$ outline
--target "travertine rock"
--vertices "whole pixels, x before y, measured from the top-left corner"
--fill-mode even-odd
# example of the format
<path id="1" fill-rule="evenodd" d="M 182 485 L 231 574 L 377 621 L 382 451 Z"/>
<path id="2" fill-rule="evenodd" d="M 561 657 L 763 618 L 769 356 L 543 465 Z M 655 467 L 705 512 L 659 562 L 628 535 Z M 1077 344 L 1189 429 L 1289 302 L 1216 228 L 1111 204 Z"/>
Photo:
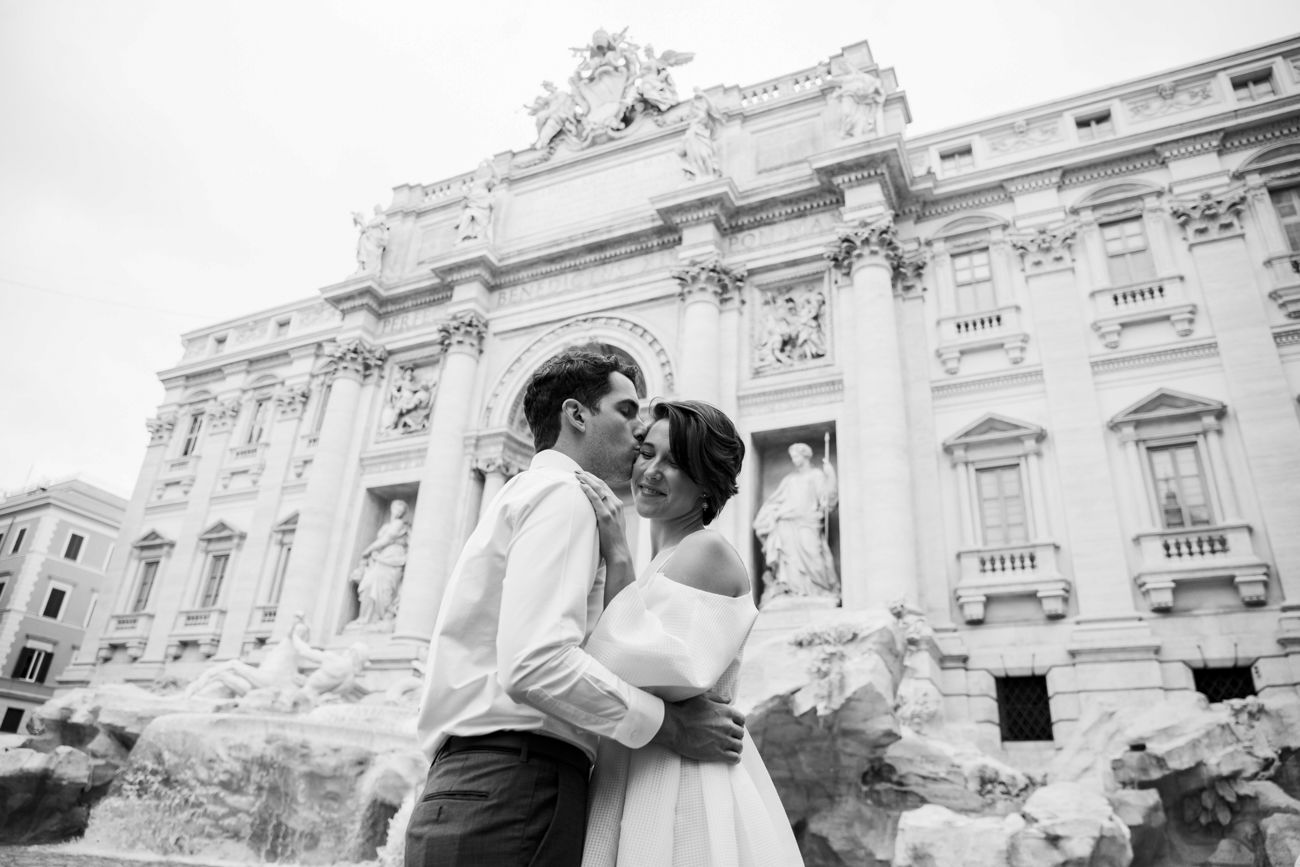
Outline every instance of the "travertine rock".
<path id="1" fill-rule="evenodd" d="M 1007 867 L 1009 839 L 1025 825 L 1021 816 L 971 818 L 937 805 L 927 805 L 903 814 L 899 822 L 892 867 L 950 867 L 957 864 L 966 867 Z"/>
<path id="2" fill-rule="evenodd" d="M 1260 826 L 1264 839 L 1264 849 L 1269 867 L 1290 867 L 1295 864 L 1300 864 L 1300 815 L 1287 813 L 1271 815 L 1262 820 Z"/>
<path id="3" fill-rule="evenodd" d="M 91 759 L 86 754 L 65 746 L 59 746 L 47 753 L 19 747 L 0 752 L 0 844 L 27 844 L 57 842 L 79 835 L 85 829 L 89 807 L 84 797 L 91 784 Z"/>
<path id="4" fill-rule="evenodd" d="M 1008 867 L 1074 867 L 1081 864 L 1090 867 L 1129 867 L 1133 857 L 1128 828 L 1115 814 L 1104 796 L 1098 791 L 1078 783 L 1056 783 L 1035 791 L 1026 802 L 1022 810 L 1025 825 L 1010 836 L 1008 848 Z"/>

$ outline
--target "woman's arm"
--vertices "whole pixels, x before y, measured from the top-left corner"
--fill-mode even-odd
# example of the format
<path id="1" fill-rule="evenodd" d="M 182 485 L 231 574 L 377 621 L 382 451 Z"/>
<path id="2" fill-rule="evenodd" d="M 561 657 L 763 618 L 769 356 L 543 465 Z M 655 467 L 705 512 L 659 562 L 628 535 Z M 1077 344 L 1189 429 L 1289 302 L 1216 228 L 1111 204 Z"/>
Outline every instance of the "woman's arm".
<path id="1" fill-rule="evenodd" d="M 625 588 L 635 580 L 634 567 L 626 539 L 622 514 L 623 503 L 601 479 L 585 471 L 579 470 L 576 474 L 581 488 L 591 503 L 596 515 L 600 543 L 600 554 L 606 564 L 606 576 L 604 606 L 608 607 L 612 600 Z"/>

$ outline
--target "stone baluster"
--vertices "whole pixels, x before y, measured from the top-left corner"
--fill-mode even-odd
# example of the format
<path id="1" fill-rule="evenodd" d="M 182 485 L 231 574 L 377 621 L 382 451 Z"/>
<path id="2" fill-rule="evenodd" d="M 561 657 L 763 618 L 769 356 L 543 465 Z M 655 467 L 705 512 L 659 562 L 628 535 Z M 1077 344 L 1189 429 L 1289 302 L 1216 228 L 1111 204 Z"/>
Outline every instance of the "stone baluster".
<path id="1" fill-rule="evenodd" d="M 718 404 L 720 400 L 719 372 L 724 365 L 720 356 L 721 310 L 723 302 L 739 296 L 745 281 L 745 270 L 730 268 L 715 258 L 674 271 L 672 275 L 679 285 L 679 296 L 684 305 L 679 393 L 685 397 Z"/>
<path id="2" fill-rule="evenodd" d="M 411 540 L 394 633 L 396 640 L 428 642 L 445 585 L 457 555 L 456 544 L 460 536 L 461 516 L 456 514 L 469 477 L 464 441 L 469 422 L 477 369 L 487 328 L 486 319 L 475 309 L 466 309 L 452 315 L 438 327 L 443 356 L 436 401 L 431 418 L 425 464 L 420 480 L 421 502 L 411 521 Z"/>
<path id="3" fill-rule="evenodd" d="M 894 270 L 904 259 L 890 213 L 843 228 L 826 256 L 848 281 L 841 281 L 840 308 L 847 316 L 852 353 L 846 364 L 845 390 L 850 404 L 844 423 L 854 432 L 855 445 L 840 450 L 841 490 L 856 493 L 842 498 L 839 526 L 851 529 L 841 535 L 844 607 L 883 607 L 898 599 L 916 600 L 918 596 L 906 401 L 894 293 Z"/>
<path id="4" fill-rule="evenodd" d="M 312 460 L 292 552 L 275 624 L 274 638 L 288 634 L 297 611 L 321 610 L 315 600 L 323 593 L 322 577 L 333 573 L 328 564 L 334 525 L 343 496 L 342 485 L 356 424 L 363 383 L 372 378 L 387 356 L 386 350 L 359 338 L 352 338 L 327 346 L 325 353 L 329 360 L 325 375 L 329 386 L 329 396 Z"/>

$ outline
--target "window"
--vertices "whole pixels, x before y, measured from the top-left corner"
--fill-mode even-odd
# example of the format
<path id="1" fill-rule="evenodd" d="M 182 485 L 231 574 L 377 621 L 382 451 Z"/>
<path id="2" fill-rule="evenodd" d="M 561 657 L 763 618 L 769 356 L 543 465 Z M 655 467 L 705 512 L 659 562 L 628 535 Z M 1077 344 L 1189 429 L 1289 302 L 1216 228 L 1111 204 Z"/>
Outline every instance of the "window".
<path id="1" fill-rule="evenodd" d="M 288 334 L 290 326 L 290 318 L 284 318 L 275 321 L 274 326 L 274 336 L 278 338 L 285 336 Z"/>
<path id="2" fill-rule="evenodd" d="M 0 576 L 0 602 L 4 601 L 3 600 L 4 592 L 6 588 L 8 575 L 3 575 L 5 576 Z"/>
<path id="3" fill-rule="evenodd" d="M 283 587 L 292 550 L 291 536 L 289 541 L 278 546 L 278 552 L 271 583 L 268 589 L 266 601 L 268 605 L 278 603 Z"/>
<path id="4" fill-rule="evenodd" d="M 199 604 L 199 608 L 208 608 L 215 607 L 219 598 L 230 556 L 227 552 L 209 555 L 203 589 Z"/>
<path id="5" fill-rule="evenodd" d="M 48 589 L 46 598 L 40 616 L 56 620 L 60 619 L 66 601 L 70 593 L 71 587 L 51 581 Z"/>
<path id="6" fill-rule="evenodd" d="M 967 147 L 940 154 L 941 173 L 946 176 L 954 175 L 969 171 L 974 168 L 973 154 L 972 147 Z"/>
<path id="7" fill-rule="evenodd" d="M 271 403 L 271 397 L 263 397 L 255 401 L 245 438 L 245 443 L 251 445 L 261 442 L 263 437 Z"/>
<path id="8" fill-rule="evenodd" d="M 956 288 L 955 293 L 958 312 L 963 313 L 984 311 L 993 309 L 997 307 L 992 279 L 989 250 L 987 248 L 952 256 L 952 263 Z"/>
<path id="9" fill-rule="evenodd" d="M 24 713 L 23 709 L 18 707 L 10 707 L 5 710 L 2 721 L 0 719 L 0 733 L 15 733 L 19 732 Z"/>
<path id="10" fill-rule="evenodd" d="M 65 559 L 75 562 L 78 560 L 84 541 L 84 537 L 76 533 L 70 534 L 63 556 Z"/>
<path id="11" fill-rule="evenodd" d="M 1137 217 L 1101 225 L 1101 229 L 1110 277 L 1112 286 L 1121 286 L 1153 279 L 1155 275 L 1154 263 L 1141 218 Z"/>
<path id="12" fill-rule="evenodd" d="M 44 683 L 52 661 L 54 646 L 48 643 L 29 640 L 20 652 L 12 675 L 12 679 L 35 683 Z"/>
<path id="13" fill-rule="evenodd" d="M 1234 94 L 1239 102 L 1255 101 L 1272 96 L 1276 93 L 1270 69 L 1266 69 L 1231 78 Z"/>
<path id="14" fill-rule="evenodd" d="M 225 351 L 227 341 L 227 335 L 222 335 L 213 337 L 213 354 L 219 354 Z"/>
<path id="15" fill-rule="evenodd" d="M 5 537 L 5 533 L 4 532 L 0 532 L 0 550 L 4 549 L 3 548 L 3 542 Z"/>
<path id="16" fill-rule="evenodd" d="M 1281 222 L 1289 250 L 1293 252 L 1300 252 L 1300 186 L 1271 191 L 1271 198 L 1276 212 Z"/>
<path id="17" fill-rule="evenodd" d="M 1110 111 L 1075 118 L 1075 121 L 1079 141 L 1091 141 L 1111 136 L 1114 132 Z"/>
<path id="18" fill-rule="evenodd" d="M 1247 666 L 1233 667 L 1222 667 L 1193 669 L 1193 677 L 1196 691 L 1206 696 L 1209 702 L 1216 703 L 1231 699 L 1244 698 L 1257 695 L 1251 668 Z"/>
<path id="19" fill-rule="evenodd" d="M 1149 446 L 1147 450 L 1161 525 L 1167 529 L 1178 529 L 1212 524 L 1204 473 L 1197 442 L 1188 442 L 1171 445 Z"/>
<path id="20" fill-rule="evenodd" d="M 19 529 L 16 534 L 10 552 L 12 554 L 18 553 L 24 540 L 26 532 L 26 527 Z"/>
<path id="21" fill-rule="evenodd" d="M 988 546 L 1018 544 L 1028 541 L 1028 523 L 1019 463 L 1010 465 L 980 468 L 975 470 L 977 493 L 984 544 Z"/>
<path id="22" fill-rule="evenodd" d="M 92 618 L 98 603 L 99 592 L 92 592 L 90 600 L 82 625 L 83 629 L 88 627 Z"/>
<path id="23" fill-rule="evenodd" d="M 1051 713 L 1045 676 L 995 677 L 1002 742 L 1027 741 L 1053 741 Z"/>
<path id="24" fill-rule="evenodd" d="M 137 578 L 136 589 L 131 604 L 130 613 L 145 612 L 160 564 L 160 560 L 155 559 L 141 561 Z"/>
<path id="25" fill-rule="evenodd" d="M 312 433 L 319 434 L 323 426 L 324 421 L 329 399 L 332 391 L 332 382 L 327 382 L 319 391 L 312 426 Z"/>
<path id="26" fill-rule="evenodd" d="M 200 410 L 199 412 L 190 413 L 188 425 L 181 451 L 181 457 L 187 457 L 195 453 L 199 439 L 201 431 L 203 419 L 203 415 Z"/>

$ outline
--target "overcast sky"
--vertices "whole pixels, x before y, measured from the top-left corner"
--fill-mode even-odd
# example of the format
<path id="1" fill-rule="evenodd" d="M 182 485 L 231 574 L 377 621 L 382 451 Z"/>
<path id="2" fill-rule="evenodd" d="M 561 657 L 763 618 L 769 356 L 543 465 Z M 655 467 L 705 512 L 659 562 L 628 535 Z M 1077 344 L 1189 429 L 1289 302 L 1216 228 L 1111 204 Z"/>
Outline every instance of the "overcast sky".
<path id="1" fill-rule="evenodd" d="M 0 492 L 75 473 L 129 496 L 148 438 L 143 424 L 163 398 L 156 372 L 179 362 L 181 332 L 306 297 L 352 273 L 356 235 L 349 214 L 388 204 L 393 185 L 438 180 L 471 169 L 487 155 L 528 147 L 534 128 L 522 105 L 533 100 L 542 79 L 566 80 L 575 64 L 567 48 L 586 44 L 594 28 L 629 28 L 629 39 L 696 54 L 676 75 L 680 91 L 720 84 L 744 85 L 813 65 L 855 41 L 867 39 L 879 64 L 894 67 L 910 101 L 914 134 L 1118 82 L 1300 32 L 1300 4 L 1292 0 L 996 0 L 660 2 L 373 0 L 190 2 L 183 0 L 0 0 Z"/>

